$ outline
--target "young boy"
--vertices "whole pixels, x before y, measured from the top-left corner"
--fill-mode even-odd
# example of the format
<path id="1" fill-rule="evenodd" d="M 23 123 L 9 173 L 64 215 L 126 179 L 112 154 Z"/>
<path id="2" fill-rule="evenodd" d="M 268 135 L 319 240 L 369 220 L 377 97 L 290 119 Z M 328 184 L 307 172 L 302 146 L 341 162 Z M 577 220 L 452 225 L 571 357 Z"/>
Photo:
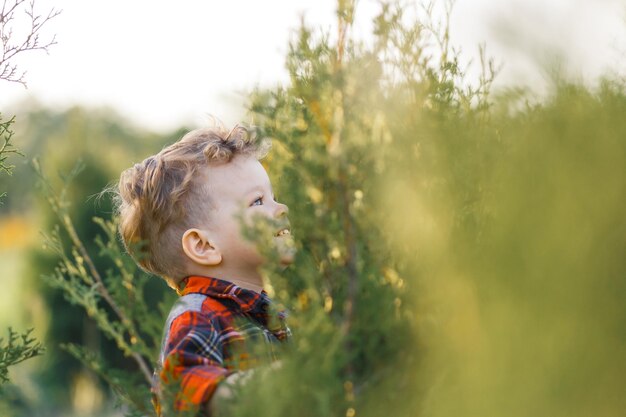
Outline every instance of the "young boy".
<path id="1" fill-rule="evenodd" d="M 284 265 L 291 264 L 294 254 L 286 206 L 276 201 L 268 175 L 259 161 L 264 155 L 265 143 L 259 142 L 248 129 L 238 126 L 229 132 L 221 128 L 200 129 L 190 132 L 177 142 L 122 173 L 119 184 L 119 198 L 120 232 L 127 249 L 142 268 L 163 278 L 182 295 L 171 311 L 165 325 L 161 353 L 155 378 L 156 405 L 158 413 L 169 404 L 159 404 L 165 386 L 180 385 L 173 407 L 178 410 L 199 409 L 202 413 L 211 414 L 215 401 L 229 396 L 228 384 L 244 375 L 246 370 L 258 362 L 251 354 L 251 342 L 261 340 L 266 346 L 270 358 L 275 359 L 275 345 L 287 340 L 290 334 L 282 314 L 273 312 L 270 300 L 265 292 L 259 268 L 266 261 L 255 244 L 242 236 L 242 222 L 250 226 L 259 216 L 275 226 L 270 236 L 262 236 L 277 251 L 276 258 Z"/>

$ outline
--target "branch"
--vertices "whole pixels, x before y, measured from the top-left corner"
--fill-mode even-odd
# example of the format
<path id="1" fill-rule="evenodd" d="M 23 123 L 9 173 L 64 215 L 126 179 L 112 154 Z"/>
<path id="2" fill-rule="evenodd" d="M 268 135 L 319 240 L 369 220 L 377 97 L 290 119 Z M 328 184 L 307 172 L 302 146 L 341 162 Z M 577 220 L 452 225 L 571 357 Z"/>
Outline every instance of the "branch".
<path id="1" fill-rule="evenodd" d="M 28 5 L 24 5 L 25 0 L 4 0 L 0 12 L 0 40 L 1 44 L 0 55 L 0 80 L 19 83 L 26 87 L 25 76 L 27 72 L 19 70 L 18 66 L 14 61 L 17 56 L 27 52 L 40 50 L 48 53 L 48 48 L 56 44 L 56 35 L 53 35 L 51 39 L 43 41 L 40 37 L 43 27 L 50 21 L 59 15 L 62 12 L 53 8 L 45 15 L 38 14 L 35 10 L 35 0 L 31 0 Z M 21 21 L 15 22 L 16 15 L 21 9 L 27 17 L 28 29 L 26 34 L 16 39 L 13 29 L 15 24 Z"/>
<path id="2" fill-rule="evenodd" d="M 99 273 L 76 231 L 68 214 L 58 215 L 62 223 L 68 233 L 72 242 L 79 252 L 81 256 L 85 261 L 89 269 L 91 275 L 96 282 L 96 287 L 98 292 L 105 300 L 128 330 L 132 338 L 138 338 L 137 332 L 132 322 L 119 307 L 108 291 Z M 132 352 L 131 355 L 138 365 L 148 383 L 152 383 L 152 373 L 144 358 L 137 352 Z"/>
<path id="3" fill-rule="evenodd" d="M 348 37 L 348 32 L 354 20 L 355 0 L 340 0 L 337 13 L 338 17 L 338 29 L 337 52 L 337 59 L 336 63 L 337 67 L 340 67 L 342 63 L 346 44 Z"/>

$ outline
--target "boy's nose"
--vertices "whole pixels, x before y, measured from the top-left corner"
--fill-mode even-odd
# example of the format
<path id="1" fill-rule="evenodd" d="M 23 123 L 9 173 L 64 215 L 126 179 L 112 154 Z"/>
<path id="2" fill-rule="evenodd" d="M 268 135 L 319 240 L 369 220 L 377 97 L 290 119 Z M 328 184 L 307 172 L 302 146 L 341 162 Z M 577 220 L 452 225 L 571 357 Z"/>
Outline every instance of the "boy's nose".
<path id="1" fill-rule="evenodd" d="M 275 217 L 278 218 L 282 217 L 287 215 L 289 211 L 288 207 L 284 204 L 280 203 L 277 203 L 277 208 L 275 213 Z"/>

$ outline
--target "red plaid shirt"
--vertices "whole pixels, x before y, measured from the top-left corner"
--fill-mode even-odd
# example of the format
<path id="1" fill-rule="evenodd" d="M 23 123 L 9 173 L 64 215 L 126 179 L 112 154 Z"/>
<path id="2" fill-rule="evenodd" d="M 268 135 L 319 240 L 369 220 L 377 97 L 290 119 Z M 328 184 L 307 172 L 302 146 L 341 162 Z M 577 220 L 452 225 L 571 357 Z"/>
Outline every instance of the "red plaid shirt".
<path id="1" fill-rule="evenodd" d="M 185 285 L 180 298 L 173 306 L 166 323 L 155 383 L 155 391 L 159 396 L 162 384 L 179 383 L 180 389 L 176 396 L 175 409 L 188 409 L 195 406 L 201 407 L 209 401 L 217 386 L 224 378 L 236 371 L 248 369 L 265 359 L 253 354 L 252 344 L 260 342 L 266 346 L 265 353 L 270 361 L 276 360 L 278 343 L 288 340 L 291 332 L 286 325 L 284 312 L 274 312 L 270 299 L 265 292 L 259 293 L 241 288 L 232 283 L 214 278 L 192 276 L 185 279 Z M 156 409 L 161 412 L 157 398 Z"/>

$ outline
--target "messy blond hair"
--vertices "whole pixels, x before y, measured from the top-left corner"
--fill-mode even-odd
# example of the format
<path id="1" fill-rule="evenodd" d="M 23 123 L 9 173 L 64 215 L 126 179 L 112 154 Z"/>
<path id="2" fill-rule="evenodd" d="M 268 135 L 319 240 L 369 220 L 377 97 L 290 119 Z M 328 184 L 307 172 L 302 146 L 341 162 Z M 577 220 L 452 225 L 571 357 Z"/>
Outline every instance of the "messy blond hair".
<path id="1" fill-rule="evenodd" d="M 116 205 L 119 218 L 119 232 L 126 249 L 142 269 L 162 277 L 174 288 L 186 275 L 185 258 L 180 241 L 184 231 L 191 227 L 199 227 L 198 222 L 208 221 L 209 206 L 206 177 L 199 171 L 210 164 L 227 162 L 237 155 L 251 156 L 261 160 L 269 148 L 268 142 L 258 140 L 254 130 L 239 125 L 229 131 L 222 126 L 193 130 L 181 138 L 178 142 L 166 147 L 158 153 L 122 172 L 116 194 Z"/>

